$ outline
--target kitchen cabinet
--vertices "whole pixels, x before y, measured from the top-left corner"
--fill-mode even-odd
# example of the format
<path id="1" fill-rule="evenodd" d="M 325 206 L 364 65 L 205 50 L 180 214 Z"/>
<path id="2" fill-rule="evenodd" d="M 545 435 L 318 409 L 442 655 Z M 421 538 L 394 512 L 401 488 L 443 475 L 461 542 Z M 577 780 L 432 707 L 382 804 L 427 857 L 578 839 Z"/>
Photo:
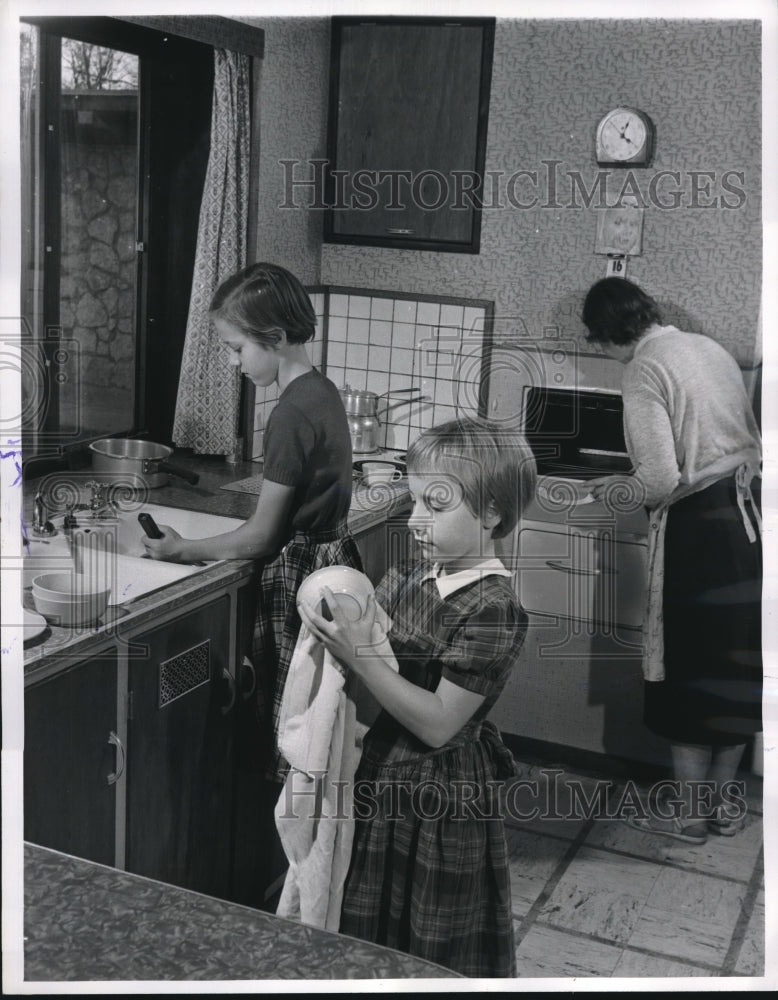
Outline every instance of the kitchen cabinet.
<path id="1" fill-rule="evenodd" d="M 243 637 L 250 627 L 250 609 L 253 587 L 245 580 L 175 612 L 162 605 L 156 619 L 114 635 L 110 650 L 29 683 L 25 690 L 24 833 L 27 841 L 204 893 L 230 899 L 232 884 L 233 791 L 234 782 L 236 678 Z"/>
<path id="2" fill-rule="evenodd" d="M 116 610 L 116 617 L 99 629 L 71 635 L 58 629 L 25 649 L 25 695 L 27 722 L 25 756 L 25 837 L 30 842 L 140 875 L 259 908 L 271 908 L 287 866 L 276 832 L 273 811 L 278 789 L 265 782 L 261 753 L 266 741 L 256 711 L 256 675 L 265 665 L 248 663 L 256 609 L 255 564 L 241 561 L 220 563 L 143 595 Z M 407 530 L 408 495 L 399 490 L 383 504 L 356 505 L 349 519 L 374 581 L 383 575 L 388 557 L 398 559 Z M 251 508 L 238 493 L 217 494 L 216 489 L 236 476 L 232 467 L 219 477 L 207 466 L 198 468 L 223 512 L 243 517 Z M 171 517 L 179 502 L 178 488 L 161 487 L 162 505 L 172 500 Z"/>
<path id="3" fill-rule="evenodd" d="M 257 671 L 263 669 L 262 663 L 251 663 L 251 647 L 256 608 L 256 587 L 245 587 L 238 594 L 238 624 L 239 648 L 249 652 L 240 664 L 234 713 L 235 752 L 234 757 L 234 790 L 232 844 L 232 876 L 228 898 L 234 902 L 260 909 L 273 909 L 273 899 L 283 883 L 288 864 L 276 829 L 274 811 L 279 787 L 265 779 L 266 762 L 264 757 L 267 740 L 261 726 L 257 705 Z"/>
<path id="4" fill-rule="evenodd" d="M 460 18 L 336 17 L 332 19 L 331 84 L 328 141 L 327 208 L 325 215 L 325 242 L 456 252 L 478 253 L 494 31 L 494 18 Z"/>
<path id="5" fill-rule="evenodd" d="M 412 555 L 413 543 L 412 534 L 407 526 L 410 504 L 409 499 L 407 511 L 395 514 L 366 531 L 356 536 L 355 540 L 361 556 L 365 573 L 374 585 L 378 584 L 390 566 L 408 560 Z"/>
<path id="6" fill-rule="evenodd" d="M 114 653 L 92 658 L 27 689 L 25 693 L 24 834 L 26 840 L 107 865 L 114 864 L 117 784 L 121 779 L 124 761 L 124 751 L 117 735 L 117 661 Z"/>
<path id="7" fill-rule="evenodd" d="M 667 767 L 667 744 L 644 727 L 642 721 L 643 691 L 641 631 L 618 629 L 607 636 L 591 624 L 549 616 L 531 615 L 525 642 L 505 688 L 490 714 L 491 719 L 503 733 L 542 743 L 607 755 L 612 759 L 639 762 L 657 767 Z"/>
<path id="8" fill-rule="evenodd" d="M 126 870 L 162 881 L 218 896 L 227 896 L 230 879 L 230 841 L 232 794 L 232 718 L 229 713 L 234 702 L 235 688 L 230 661 L 230 597 L 225 594 L 208 604 L 132 639 L 128 664 L 129 719 L 128 726 Z"/>
<path id="9" fill-rule="evenodd" d="M 611 530 L 599 527 L 590 530 L 571 526 L 562 531 L 551 526 L 524 528 L 518 535 L 518 557 L 521 568 L 519 596 L 522 606 L 529 612 L 554 615 L 598 624 L 604 632 L 611 632 L 616 625 L 639 629 L 642 623 L 645 586 L 647 549 L 645 543 L 617 539 Z"/>
<path id="10" fill-rule="evenodd" d="M 24 757 L 25 838 L 32 843 L 226 899 L 266 908 L 287 867 L 272 818 L 277 789 L 264 783 L 261 750 L 265 741 L 256 716 L 256 669 L 244 659 L 251 648 L 257 592 L 253 562 L 221 562 L 122 605 L 103 627 L 72 634 L 58 628 L 25 649 L 26 744 Z M 385 505 L 356 506 L 350 521 L 374 580 L 383 575 L 388 557 L 397 558 L 407 535 L 408 496 L 399 490 Z M 236 475 L 231 468 L 222 479 L 211 477 L 202 477 L 214 490 Z M 220 506 L 243 499 L 238 493 L 215 496 Z M 164 501 L 178 498 L 172 487 L 159 489 Z M 243 516 L 249 504 L 229 507 L 228 513 Z M 393 524 L 388 530 L 383 523 L 389 514 Z"/>
<path id="11" fill-rule="evenodd" d="M 569 506 L 559 497 L 558 502 L 534 500 L 511 538 L 502 542 L 502 554 L 515 570 L 517 595 L 530 620 L 521 654 L 490 717 L 503 732 L 517 737 L 633 761 L 665 764 L 666 745 L 642 726 L 642 626 L 644 611 L 648 523 L 643 509 L 616 513 L 597 503 Z"/>

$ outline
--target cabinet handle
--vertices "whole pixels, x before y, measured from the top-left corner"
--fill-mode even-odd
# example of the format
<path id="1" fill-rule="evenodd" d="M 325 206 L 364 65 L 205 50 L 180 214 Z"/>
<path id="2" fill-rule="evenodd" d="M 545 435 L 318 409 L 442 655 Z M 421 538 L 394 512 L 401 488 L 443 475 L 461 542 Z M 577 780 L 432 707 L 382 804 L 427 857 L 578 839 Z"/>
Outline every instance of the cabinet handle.
<path id="1" fill-rule="evenodd" d="M 401 228 L 387 228 L 386 232 L 393 235 L 414 235 L 415 230 L 411 229 Z"/>
<path id="2" fill-rule="evenodd" d="M 223 679 L 227 682 L 229 697 L 227 704 L 222 706 L 221 711 L 223 715 L 228 714 L 232 709 L 235 703 L 236 691 L 235 681 L 230 671 L 224 668 L 222 672 Z"/>
<path id="3" fill-rule="evenodd" d="M 614 574 L 618 571 L 612 568 L 596 569 L 586 569 L 573 566 L 569 566 L 552 560 L 547 560 L 546 565 L 550 568 L 574 575 L 595 576 L 599 576 L 605 574 Z"/>
<path id="4" fill-rule="evenodd" d="M 114 731 L 110 731 L 107 743 L 117 748 L 117 770 L 107 775 L 107 783 L 111 785 L 115 784 L 123 774 L 125 766 L 125 752 L 121 741 L 118 735 Z"/>
<path id="5" fill-rule="evenodd" d="M 242 700 L 248 700 L 253 695 L 256 688 L 256 671 L 252 662 L 248 657 L 244 657 L 242 664 L 242 667 L 250 672 L 251 679 L 251 683 L 247 691 L 242 691 L 241 696 Z"/>

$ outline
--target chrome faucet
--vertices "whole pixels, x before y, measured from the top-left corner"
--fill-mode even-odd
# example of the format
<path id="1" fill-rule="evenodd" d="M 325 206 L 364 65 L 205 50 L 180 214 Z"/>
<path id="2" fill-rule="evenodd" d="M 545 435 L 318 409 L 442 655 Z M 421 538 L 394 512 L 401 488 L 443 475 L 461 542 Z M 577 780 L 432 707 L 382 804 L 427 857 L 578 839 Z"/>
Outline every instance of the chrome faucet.
<path id="1" fill-rule="evenodd" d="M 47 517 L 47 513 L 44 499 L 39 489 L 36 493 L 33 504 L 33 510 L 32 531 L 35 536 L 49 536 L 55 534 L 56 530 Z"/>
<path id="2" fill-rule="evenodd" d="M 77 527 L 75 516 L 76 512 L 87 511 L 91 512 L 91 518 L 96 519 L 103 516 L 115 516 L 117 512 L 115 501 L 105 499 L 105 491 L 108 485 L 94 481 L 88 481 L 85 485 L 91 489 L 91 494 L 89 502 L 72 505 L 66 514 L 63 527 L 68 528 Z"/>
<path id="3" fill-rule="evenodd" d="M 112 502 L 106 500 L 104 491 L 106 490 L 107 486 L 96 481 L 89 481 L 86 485 L 91 488 L 91 497 L 88 506 L 88 508 L 95 517 L 102 513 L 107 506 L 112 510 L 115 508 Z"/>

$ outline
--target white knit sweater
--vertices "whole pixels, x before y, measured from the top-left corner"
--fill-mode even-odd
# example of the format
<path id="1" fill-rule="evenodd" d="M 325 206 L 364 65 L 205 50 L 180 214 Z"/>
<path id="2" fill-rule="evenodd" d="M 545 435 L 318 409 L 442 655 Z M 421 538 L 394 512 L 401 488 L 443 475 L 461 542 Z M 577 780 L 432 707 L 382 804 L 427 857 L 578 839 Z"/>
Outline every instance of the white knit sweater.
<path id="1" fill-rule="evenodd" d="M 703 481 L 720 478 L 745 463 L 754 473 L 758 472 L 761 459 L 761 444 L 759 432 L 737 363 L 723 347 L 705 335 L 683 332 L 672 326 L 653 325 L 638 342 L 633 358 L 625 367 L 623 377 L 624 425 L 627 448 L 645 492 L 645 505 L 651 508 L 666 502 L 677 489 L 682 491 Z"/>

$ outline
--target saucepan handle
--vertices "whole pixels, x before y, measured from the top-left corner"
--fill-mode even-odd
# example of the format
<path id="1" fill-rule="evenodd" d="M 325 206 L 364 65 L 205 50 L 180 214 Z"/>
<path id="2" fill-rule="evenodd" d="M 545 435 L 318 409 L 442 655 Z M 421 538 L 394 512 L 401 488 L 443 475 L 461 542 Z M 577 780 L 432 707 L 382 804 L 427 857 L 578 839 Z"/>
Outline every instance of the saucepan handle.
<path id="1" fill-rule="evenodd" d="M 156 471 L 165 472 L 183 479 L 193 485 L 199 483 L 199 475 L 185 468 L 163 461 L 156 462 Z"/>

